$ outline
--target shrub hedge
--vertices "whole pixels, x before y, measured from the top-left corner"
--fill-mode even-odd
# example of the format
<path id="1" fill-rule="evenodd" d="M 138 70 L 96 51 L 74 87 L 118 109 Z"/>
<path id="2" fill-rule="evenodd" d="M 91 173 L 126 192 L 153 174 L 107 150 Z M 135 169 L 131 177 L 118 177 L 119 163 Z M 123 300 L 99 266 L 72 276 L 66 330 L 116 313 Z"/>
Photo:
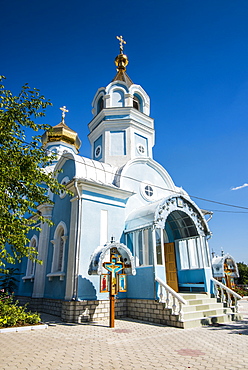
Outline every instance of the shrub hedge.
<path id="1" fill-rule="evenodd" d="M 15 300 L 13 295 L 9 295 L 3 292 L 0 296 L 0 328 L 18 326 L 34 325 L 40 323 L 41 319 L 38 313 L 32 313 L 29 311 L 27 311 L 27 305 L 23 306 L 18 306 L 18 300 Z"/>

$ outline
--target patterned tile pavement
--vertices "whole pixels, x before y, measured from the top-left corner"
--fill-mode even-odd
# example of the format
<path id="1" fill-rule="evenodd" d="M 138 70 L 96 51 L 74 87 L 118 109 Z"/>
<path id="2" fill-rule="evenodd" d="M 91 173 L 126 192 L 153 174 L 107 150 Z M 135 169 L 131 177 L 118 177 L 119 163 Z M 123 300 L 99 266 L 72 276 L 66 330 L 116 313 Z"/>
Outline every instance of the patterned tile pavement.
<path id="1" fill-rule="evenodd" d="M 4 370 L 25 369 L 29 370 L 40 369 L 63 369 L 67 370 L 96 369 L 104 370 L 113 369 L 122 369 L 126 370 L 137 369 L 176 369 L 180 370 L 191 369 L 197 370 L 206 369 L 218 370 L 223 369 L 248 369 L 248 301 L 241 300 L 241 304 L 244 315 L 244 321 L 223 325 L 183 330 L 174 328 L 127 320 L 115 320 L 115 328 L 108 328 L 108 322 L 89 324 L 69 324 L 63 323 L 55 317 L 43 314 L 43 320 L 49 324 L 49 329 L 29 331 L 4 333 L 0 333 L 0 368 Z"/>

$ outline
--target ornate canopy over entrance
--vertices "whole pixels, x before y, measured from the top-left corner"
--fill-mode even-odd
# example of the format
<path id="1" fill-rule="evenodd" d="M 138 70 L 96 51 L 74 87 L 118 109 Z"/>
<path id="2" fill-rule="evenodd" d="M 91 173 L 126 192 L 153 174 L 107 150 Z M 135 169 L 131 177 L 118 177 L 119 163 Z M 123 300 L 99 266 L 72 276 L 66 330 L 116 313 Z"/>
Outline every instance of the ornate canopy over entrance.
<path id="1" fill-rule="evenodd" d="M 196 235 L 196 230 L 198 235 L 210 235 L 210 231 L 206 220 L 203 215 L 201 211 L 192 200 L 184 196 L 180 195 L 173 195 L 169 197 L 162 200 L 159 205 L 156 209 L 154 216 L 154 220 L 156 227 L 164 228 L 167 220 L 171 225 L 178 225 L 178 228 L 184 229 L 186 234 L 181 236 L 188 237 Z M 189 223 L 188 224 L 187 219 L 191 219 L 193 222 Z M 173 211 L 173 216 L 169 218 L 169 216 Z M 184 217 L 185 214 L 190 217 Z"/>
<path id="2" fill-rule="evenodd" d="M 185 238 L 198 235 L 200 236 L 211 235 L 207 221 L 204 217 L 203 213 L 191 199 L 185 196 L 177 194 L 174 194 L 170 196 L 149 204 L 134 211 L 129 215 L 126 221 L 126 228 L 125 233 L 133 230 L 152 226 L 156 228 L 164 229 L 167 221 L 169 223 L 171 228 L 175 231 L 179 229 L 181 234 L 177 238 Z"/>

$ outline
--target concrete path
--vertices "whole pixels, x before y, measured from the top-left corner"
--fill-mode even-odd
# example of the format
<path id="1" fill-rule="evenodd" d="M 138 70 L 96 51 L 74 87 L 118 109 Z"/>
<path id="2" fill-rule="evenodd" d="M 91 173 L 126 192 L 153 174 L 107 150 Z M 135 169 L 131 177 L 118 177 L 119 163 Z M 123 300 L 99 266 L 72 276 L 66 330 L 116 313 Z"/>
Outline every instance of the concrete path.
<path id="1" fill-rule="evenodd" d="M 52 316 L 43 315 L 43 320 L 49 323 L 49 329 L 0 334 L 0 368 L 4 370 L 25 369 L 29 370 L 38 369 L 63 369 L 67 370 L 74 369 L 98 369 L 102 370 L 115 369 L 176 369 L 180 370 L 191 369 L 197 370 L 204 369 L 248 369 L 248 301 L 241 301 L 245 321 L 220 326 L 189 329 L 185 330 L 128 320 L 115 320 L 115 328 L 108 328 L 108 321 L 96 324 L 66 324 Z"/>

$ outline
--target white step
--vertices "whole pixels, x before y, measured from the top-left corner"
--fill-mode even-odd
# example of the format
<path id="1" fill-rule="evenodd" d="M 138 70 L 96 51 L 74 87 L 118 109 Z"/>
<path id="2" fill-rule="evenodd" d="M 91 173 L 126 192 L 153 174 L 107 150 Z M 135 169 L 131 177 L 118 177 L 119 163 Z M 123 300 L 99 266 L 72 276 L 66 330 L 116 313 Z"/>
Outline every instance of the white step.
<path id="1" fill-rule="evenodd" d="M 186 328 L 201 327 L 199 326 L 208 325 L 222 323 L 227 323 L 235 319 L 242 319 L 242 315 L 238 314 L 234 314 L 231 308 L 224 307 L 224 305 L 216 300 L 216 298 L 212 298 L 207 294 L 186 293 L 182 293 L 181 296 L 187 301 L 187 305 L 183 305 L 183 322 L 179 323 L 179 327 Z"/>

